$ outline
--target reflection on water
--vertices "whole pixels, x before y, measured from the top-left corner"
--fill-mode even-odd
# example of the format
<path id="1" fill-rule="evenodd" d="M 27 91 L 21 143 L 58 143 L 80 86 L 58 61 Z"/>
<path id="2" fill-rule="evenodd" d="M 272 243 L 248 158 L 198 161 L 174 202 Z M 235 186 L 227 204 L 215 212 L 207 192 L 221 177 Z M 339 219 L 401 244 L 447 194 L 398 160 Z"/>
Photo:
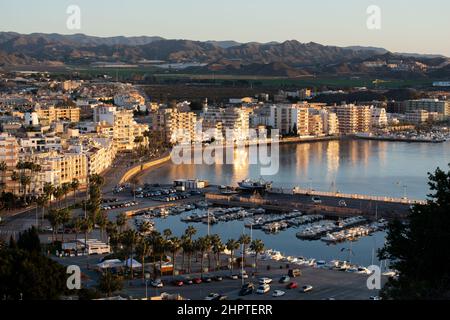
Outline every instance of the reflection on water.
<path id="1" fill-rule="evenodd" d="M 262 177 L 273 182 L 274 187 L 291 188 L 295 186 L 310 187 L 317 190 L 330 191 L 336 190 L 347 193 L 355 193 L 399 197 L 403 196 L 403 186 L 407 185 L 407 195 L 411 198 L 424 199 L 428 193 L 427 178 L 427 172 L 433 171 L 439 166 L 444 169 L 450 161 L 450 143 L 436 144 L 369 141 L 365 140 L 345 140 L 341 141 L 329 141 L 310 143 L 280 145 L 280 169 L 276 175 Z M 214 184 L 235 185 L 239 181 L 249 177 L 256 179 L 260 177 L 260 166 L 248 162 L 248 152 L 236 149 L 234 153 L 235 162 L 231 164 L 215 165 L 176 165 L 169 163 L 144 175 L 144 181 L 152 183 L 171 183 L 176 179 L 184 178 L 195 179 L 205 179 Z"/>

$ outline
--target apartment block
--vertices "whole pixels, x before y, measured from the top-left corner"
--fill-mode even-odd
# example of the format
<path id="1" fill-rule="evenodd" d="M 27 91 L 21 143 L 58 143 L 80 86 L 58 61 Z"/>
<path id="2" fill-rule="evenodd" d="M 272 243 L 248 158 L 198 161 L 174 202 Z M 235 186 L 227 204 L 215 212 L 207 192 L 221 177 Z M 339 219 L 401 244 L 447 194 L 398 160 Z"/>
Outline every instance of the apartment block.
<path id="1" fill-rule="evenodd" d="M 369 106 L 358 106 L 350 104 L 351 105 L 343 105 L 337 106 L 332 108 L 336 114 L 338 119 L 339 125 L 339 132 L 342 134 L 351 134 L 367 132 L 370 130 L 371 124 L 371 112 Z"/>
<path id="2" fill-rule="evenodd" d="M 446 118 L 450 116 L 450 101 L 445 101 L 437 99 L 421 99 L 417 100 L 408 100 L 404 102 L 405 110 L 407 112 L 412 112 L 418 110 L 425 110 L 429 112 L 436 112 L 442 115 Z"/>
<path id="3" fill-rule="evenodd" d="M 39 107 L 39 106 L 35 108 L 35 111 L 39 120 L 43 124 L 49 124 L 53 123 L 57 121 L 68 121 L 74 123 L 80 122 L 80 108 L 76 107 L 56 107 L 52 106 L 44 107 Z"/>
<path id="4" fill-rule="evenodd" d="M 6 171 L 1 173 L 0 179 L 4 184 L 4 190 L 7 192 L 13 192 L 15 182 L 11 180 L 11 175 L 13 171 L 14 171 L 19 160 L 20 147 L 18 143 L 16 138 L 5 133 L 0 133 L 0 163 L 6 163 Z"/>

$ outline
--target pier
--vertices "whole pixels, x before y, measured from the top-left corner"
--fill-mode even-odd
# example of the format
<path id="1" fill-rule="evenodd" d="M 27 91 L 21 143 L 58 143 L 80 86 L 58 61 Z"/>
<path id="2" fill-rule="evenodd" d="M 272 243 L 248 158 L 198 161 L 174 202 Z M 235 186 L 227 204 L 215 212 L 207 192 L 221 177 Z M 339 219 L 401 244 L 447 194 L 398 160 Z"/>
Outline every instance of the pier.
<path id="1" fill-rule="evenodd" d="M 238 195 L 225 195 L 211 192 L 205 194 L 205 198 L 209 203 L 222 206 L 233 206 L 247 208 L 261 207 L 269 211 L 278 212 L 289 212 L 293 210 L 298 210 L 306 214 L 320 214 L 331 217 L 338 217 L 343 218 L 355 216 L 363 216 L 370 219 L 381 218 L 389 220 L 398 219 L 402 220 L 406 218 L 409 212 L 412 203 L 406 202 L 385 201 L 366 198 L 359 198 L 351 197 L 347 198 L 343 196 L 338 197 L 325 195 L 321 193 L 321 203 L 313 203 L 311 194 L 298 194 L 268 193 L 261 195 L 240 194 Z M 344 207 L 342 200 L 346 203 Z"/>

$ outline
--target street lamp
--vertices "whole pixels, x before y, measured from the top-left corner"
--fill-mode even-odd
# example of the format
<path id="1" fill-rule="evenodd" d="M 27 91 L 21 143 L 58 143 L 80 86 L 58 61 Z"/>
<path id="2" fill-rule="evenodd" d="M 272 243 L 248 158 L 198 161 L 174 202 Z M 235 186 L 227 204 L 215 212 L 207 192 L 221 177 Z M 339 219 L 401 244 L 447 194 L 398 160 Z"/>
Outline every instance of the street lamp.
<path id="1" fill-rule="evenodd" d="M 148 280 L 149 280 L 151 276 L 150 273 L 147 272 L 144 274 L 145 278 L 145 287 L 146 285 L 145 294 L 146 300 L 148 300 Z"/>

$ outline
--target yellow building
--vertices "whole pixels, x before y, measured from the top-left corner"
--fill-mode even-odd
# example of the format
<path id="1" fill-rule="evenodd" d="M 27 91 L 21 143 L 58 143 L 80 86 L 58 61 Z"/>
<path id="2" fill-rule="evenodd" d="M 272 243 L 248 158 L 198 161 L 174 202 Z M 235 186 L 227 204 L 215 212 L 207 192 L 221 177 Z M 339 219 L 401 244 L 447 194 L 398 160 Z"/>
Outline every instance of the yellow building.
<path id="1" fill-rule="evenodd" d="M 80 121 L 80 108 L 76 107 L 58 107 L 51 106 L 43 108 L 41 107 L 36 107 L 35 111 L 37 114 L 40 122 L 44 124 L 50 124 L 54 122 L 63 120 L 71 122 L 76 123 Z"/>

